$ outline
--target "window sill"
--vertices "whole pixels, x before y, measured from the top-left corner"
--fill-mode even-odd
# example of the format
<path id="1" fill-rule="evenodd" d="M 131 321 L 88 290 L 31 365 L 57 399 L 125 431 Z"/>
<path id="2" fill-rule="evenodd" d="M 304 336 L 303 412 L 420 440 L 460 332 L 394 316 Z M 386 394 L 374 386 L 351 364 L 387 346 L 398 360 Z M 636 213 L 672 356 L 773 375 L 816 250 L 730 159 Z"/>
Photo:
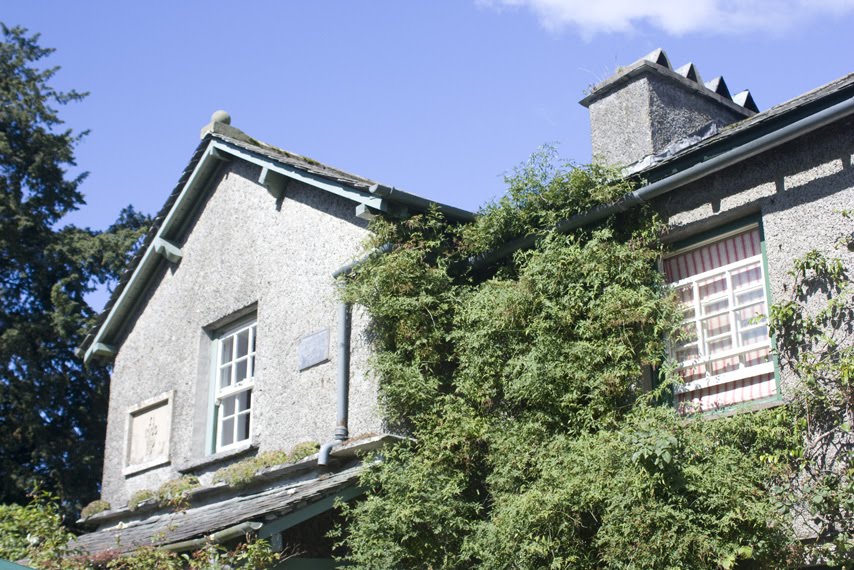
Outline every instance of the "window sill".
<path id="1" fill-rule="evenodd" d="M 748 413 L 776 407 L 786 405 L 787 401 L 781 395 L 775 395 L 770 397 L 746 402 L 738 404 L 720 408 L 716 410 L 709 410 L 692 414 L 688 416 L 700 419 L 709 419 L 709 420 L 722 418 L 742 413 Z"/>
<path id="2" fill-rule="evenodd" d="M 228 450 L 191 460 L 182 464 L 177 467 L 177 471 L 182 474 L 189 472 L 220 462 L 253 452 L 258 449 L 260 443 L 252 441 Z"/>
<path id="3" fill-rule="evenodd" d="M 124 477 L 129 477 L 138 473 L 167 465 L 170 463 L 169 457 L 161 457 L 144 463 L 127 466 L 124 467 L 122 473 Z"/>

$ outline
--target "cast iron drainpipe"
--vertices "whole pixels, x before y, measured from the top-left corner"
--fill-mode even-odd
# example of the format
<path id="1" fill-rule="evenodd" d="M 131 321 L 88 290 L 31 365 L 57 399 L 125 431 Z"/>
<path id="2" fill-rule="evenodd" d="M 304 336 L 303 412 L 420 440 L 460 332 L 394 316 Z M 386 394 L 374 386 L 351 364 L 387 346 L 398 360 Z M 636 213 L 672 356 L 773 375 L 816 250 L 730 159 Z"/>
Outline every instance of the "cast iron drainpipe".
<path id="1" fill-rule="evenodd" d="M 317 465 L 329 465 L 329 452 L 350 436 L 347 426 L 347 419 L 350 409 L 350 332 L 352 328 L 352 308 L 349 303 L 338 301 L 338 378 L 336 385 L 338 396 L 338 411 L 335 421 L 335 438 L 321 445 L 317 460 Z M 332 273 L 332 278 L 336 280 L 340 288 L 343 284 L 340 278 L 346 278 L 355 267 L 376 255 L 387 253 L 394 247 L 391 243 L 386 243 L 361 258 L 340 267 Z"/>
<path id="2" fill-rule="evenodd" d="M 351 308 L 348 303 L 341 301 L 338 305 L 338 363 L 337 386 L 337 408 L 336 427 L 333 440 L 328 441 L 321 446 L 318 458 L 318 465 L 328 466 L 329 455 L 332 449 L 340 444 L 349 437 L 348 430 L 350 348 L 351 316 Z"/>
<path id="3" fill-rule="evenodd" d="M 349 437 L 348 426 L 349 399 L 350 358 L 351 322 L 352 309 L 350 304 L 339 300 L 338 309 L 338 325 L 337 336 L 338 340 L 337 401 L 337 408 L 336 427 L 333 439 L 322 444 L 318 457 L 318 465 L 327 466 L 329 460 L 330 452 Z M 345 265 L 333 272 L 332 276 L 341 287 L 342 282 L 338 279 L 344 278 L 357 266 L 373 256 L 386 253 L 394 247 L 391 243 L 387 243 L 361 258 Z"/>

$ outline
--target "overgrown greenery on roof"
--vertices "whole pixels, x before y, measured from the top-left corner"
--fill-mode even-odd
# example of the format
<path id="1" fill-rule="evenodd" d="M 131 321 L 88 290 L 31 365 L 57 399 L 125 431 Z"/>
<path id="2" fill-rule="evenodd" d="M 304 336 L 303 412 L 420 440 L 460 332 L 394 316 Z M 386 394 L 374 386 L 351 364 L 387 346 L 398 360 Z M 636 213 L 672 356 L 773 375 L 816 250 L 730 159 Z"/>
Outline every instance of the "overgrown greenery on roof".
<path id="1" fill-rule="evenodd" d="M 676 304 L 657 269 L 664 224 L 644 207 L 562 236 L 550 230 L 557 221 L 618 198 L 631 188 L 608 168 L 560 165 L 548 149 L 508 176 L 509 195 L 486 208 L 475 224 L 459 228 L 433 212 L 400 222 L 376 221 L 371 248 L 390 242 L 398 245 L 390 254 L 372 257 L 352 275 L 344 294 L 347 300 L 364 306 L 373 318 L 374 370 L 380 380 L 381 400 L 387 419 L 412 434 L 411 442 L 383 452 L 383 461 L 372 465 L 362 479 L 370 492 L 364 501 L 344 507 L 349 523 L 338 531 L 351 563 L 362 568 L 675 568 L 790 567 L 807 556 L 793 532 L 794 504 L 790 482 L 804 472 L 802 407 L 782 407 L 710 421 L 682 418 L 667 401 L 676 377 L 664 360 L 664 337 L 678 333 Z M 485 275 L 463 270 L 466 259 L 530 232 L 542 236 L 535 249 L 517 253 Z M 829 512 L 845 514 L 838 504 L 845 488 L 840 477 Z M 643 384 L 645 366 L 655 368 L 654 387 Z"/>

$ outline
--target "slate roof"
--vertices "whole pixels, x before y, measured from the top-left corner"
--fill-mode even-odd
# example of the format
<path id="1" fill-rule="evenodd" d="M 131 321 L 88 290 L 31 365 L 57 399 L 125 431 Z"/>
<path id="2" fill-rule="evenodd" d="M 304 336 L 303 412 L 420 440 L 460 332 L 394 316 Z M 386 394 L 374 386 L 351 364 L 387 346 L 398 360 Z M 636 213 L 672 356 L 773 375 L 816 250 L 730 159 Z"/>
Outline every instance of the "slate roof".
<path id="1" fill-rule="evenodd" d="M 290 152 L 259 141 L 252 141 L 256 144 L 246 142 L 221 134 L 211 134 L 212 137 L 249 151 L 300 169 L 304 171 L 346 184 L 357 189 L 366 190 L 375 184 L 375 181 L 329 166 L 307 157 Z"/>
<path id="2" fill-rule="evenodd" d="M 163 206 L 154 218 L 151 226 L 145 236 L 141 245 L 122 273 L 104 308 L 80 344 L 77 353 L 81 358 L 96 337 L 99 330 L 115 306 L 145 254 L 157 235 L 164 221 L 169 214 L 212 140 L 217 140 L 251 153 L 326 179 L 343 184 L 365 193 L 377 183 L 370 179 L 326 165 L 308 157 L 287 151 L 256 140 L 237 131 L 241 135 L 245 136 L 245 140 L 210 131 L 203 137 Z"/>
<path id="3" fill-rule="evenodd" d="M 363 466 L 359 463 L 336 473 L 300 482 L 274 487 L 249 495 L 240 494 L 211 504 L 190 508 L 182 512 L 173 512 L 146 517 L 142 520 L 119 524 L 80 536 L 69 546 L 93 553 L 109 551 L 118 553 L 127 552 L 142 546 L 162 546 L 209 535 L 215 532 L 246 522 L 264 522 L 284 516 L 357 484 Z"/>

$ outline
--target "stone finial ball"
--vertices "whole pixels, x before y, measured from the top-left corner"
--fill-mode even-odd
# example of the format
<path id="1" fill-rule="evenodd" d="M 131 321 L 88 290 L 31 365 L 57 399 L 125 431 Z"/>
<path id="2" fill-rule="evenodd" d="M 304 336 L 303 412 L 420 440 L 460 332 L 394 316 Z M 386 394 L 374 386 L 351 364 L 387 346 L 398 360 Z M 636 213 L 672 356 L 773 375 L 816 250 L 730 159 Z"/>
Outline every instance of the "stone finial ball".
<path id="1" fill-rule="evenodd" d="M 212 114 L 211 118 L 211 122 L 216 123 L 222 123 L 228 125 L 231 123 L 231 117 L 226 111 L 222 110 L 217 110 Z"/>

